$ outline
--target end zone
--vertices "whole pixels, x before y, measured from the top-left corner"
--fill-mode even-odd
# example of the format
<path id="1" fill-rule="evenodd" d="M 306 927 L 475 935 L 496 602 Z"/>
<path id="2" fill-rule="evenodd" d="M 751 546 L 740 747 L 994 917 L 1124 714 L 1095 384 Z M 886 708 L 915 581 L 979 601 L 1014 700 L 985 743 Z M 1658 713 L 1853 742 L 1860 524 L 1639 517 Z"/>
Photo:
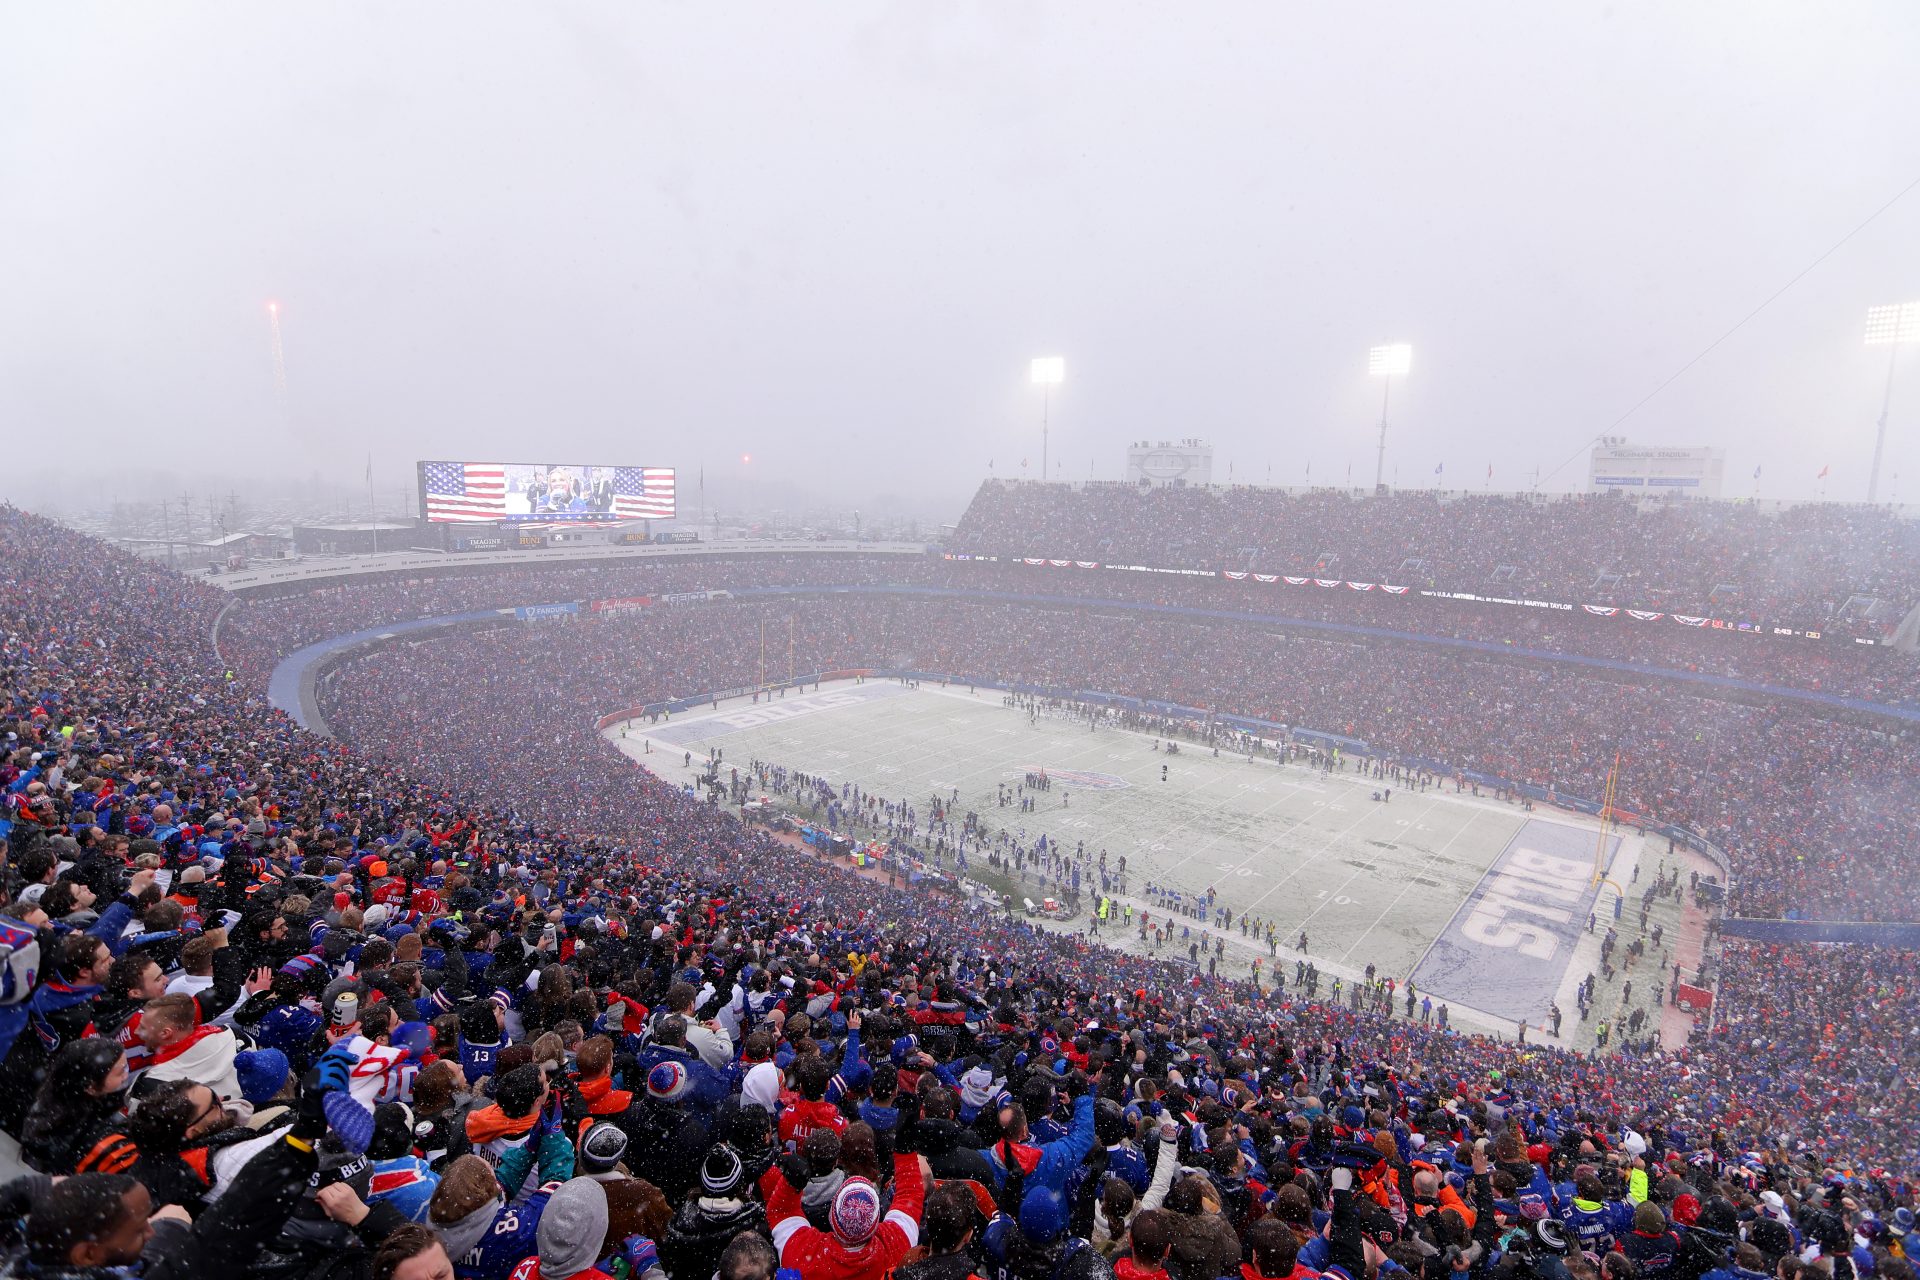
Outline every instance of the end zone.
<path id="1" fill-rule="evenodd" d="M 1517 832 L 1416 966 L 1412 977 L 1418 988 L 1508 1020 L 1540 1026 L 1547 1018 L 1598 896 L 1595 850 L 1605 840 L 1600 865 L 1609 864 L 1620 845 L 1619 835 L 1597 837 L 1594 831 L 1532 817 Z"/>

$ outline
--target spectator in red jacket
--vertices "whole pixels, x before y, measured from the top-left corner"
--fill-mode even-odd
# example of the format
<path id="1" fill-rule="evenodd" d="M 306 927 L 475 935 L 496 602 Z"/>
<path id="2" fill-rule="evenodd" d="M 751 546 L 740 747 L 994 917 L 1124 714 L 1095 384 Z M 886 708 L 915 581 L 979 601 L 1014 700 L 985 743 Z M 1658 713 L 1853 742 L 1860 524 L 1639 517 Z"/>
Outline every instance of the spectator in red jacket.
<path id="1" fill-rule="evenodd" d="M 929 1172 L 918 1155 L 895 1154 L 892 1207 L 883 1214 L 881 1190 L 865 1177 L 848 1177 L 833 1198 L 830 1213 L 831 1230 L 823 1231 L 808 1224 L 795 1180 L 805 1183 L 805 1167 L 790 1170 L 776 1165 L 761 1181 L 781 1266 L 798 1271 L 802 1280 L 879 1280 L 902 1261 L 918 1241 L 919 1223 Z"/>

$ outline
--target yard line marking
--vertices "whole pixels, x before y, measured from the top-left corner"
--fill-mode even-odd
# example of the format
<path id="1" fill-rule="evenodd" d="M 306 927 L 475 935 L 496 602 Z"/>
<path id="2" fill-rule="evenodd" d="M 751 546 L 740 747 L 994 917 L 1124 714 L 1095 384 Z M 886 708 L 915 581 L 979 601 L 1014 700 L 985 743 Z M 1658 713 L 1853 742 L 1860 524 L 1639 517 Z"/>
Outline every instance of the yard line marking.
<path id="1" fill-rule="evenodd" d="M 885 802 L 904 801 L 918 812 L 913 842 L 930 844 L 928 800 L 961 792 L 948 820 L 952 832 L 971 809 L 995 834 L 1012 833 L 1030 848 L 1040 834 L 1068 855 L 1080 843 L 1089 855 L 1080 893 L 1098 889 L 1097 854 L 1127 856 L 1129 886 L 1152 882 L 1195 899 L 1214 886 L 1217 906 L 1238 916 L 1277 912 L 1243 939 L 1234 927 L 1218 935 L 1263 954 L 1266 925 L 1281 933 L 1287 914 L 1363 913 L 1371 904 L 1316 902 L 1312 890 L 1326 884 L 1330 900 L 1365 876 L 1402 883 L 1382 913 L 1350 944 L 1341 962 L 1368 949 L 1384 920 L 1407 911 L 1408 927 L 1384 935 L 1389 972 L 1418 957 L 1421 936 L 1442 929 L 1449 912 L 1429 931 L 1428 911 L 1408 908 L 1411 885 L 1462 846 L 1475 847 L 1489 826 L 1472 822 L 1479 810 L 1436 790 L 1400 811 L 1365 800 L 1379 780 L 1263 758 L 1249 765 L 1240 754 L 1182 742 L 1183 754 L 1169 759 L 1145 746 L 1153 733 L 1045 714 L 1035 723 L 1018 723 L 1028 713 L 1002 705 L 997 692 L 969 695 L 962 686 L 893 687 L 825 714 L 779 719 L 727 733 L 719 718 L 753 706 L 745 697 L 672 720 L 714 738 L 669 744 L 656 740 L 649 756 L 643 738 L 613 740 L 639 765 L 683 782 L 682 751 L 726 750 L 720 776 L 755 759 L 829 780 L 835 791 L 849 783 Z M 1110 773 L 1128 782 L 1126 789 L 1095 790 L 1057 781 L 1032 813 L 996 806 L 998 783 L 1019 783 L 1022 764 Z M 1379 809 L 1442 828 L 1454 808 L 1471 810 L 1439 847 L 1424 854 L 1362 847 Z M 1186 922 L 1199 937 L 1216 931 L 1129 894 L 1114 897 L 1163 923 Z M 1330 861 L 1356 857 L 1370 864 L 1334 887 Z M 969 843 L 969 860 L 979 864 L 995 844 Z M 1156 774 L 1164 762 L 1181 774 L 1163 787 Z M 846 682 L 822 685 L 822 691 L 859 687 Z M 1270 879 L 1255 887 L 1249 869 Z"/>
<path id="2" fill-rule="evenodd" d="M 1430 852 L 1425 860 L 1414 873 L 1407 878 L 1407 882 L 1375 919 L 1340 958 L 1344 962 L 1393 910 L 1417 882 L 1416 877 L 1431 869 L 1440 857 L 1460 839 L 1481 813 L 1479 809 L 1470 809 L 1467 818 L 1445 844 Z"/>

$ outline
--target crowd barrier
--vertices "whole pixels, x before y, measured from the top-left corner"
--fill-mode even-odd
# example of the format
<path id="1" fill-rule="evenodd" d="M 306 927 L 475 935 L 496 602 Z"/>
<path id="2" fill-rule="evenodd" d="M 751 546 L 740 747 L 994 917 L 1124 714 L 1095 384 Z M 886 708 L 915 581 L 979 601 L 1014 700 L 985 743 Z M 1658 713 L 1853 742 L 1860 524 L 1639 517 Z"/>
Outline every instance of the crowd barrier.
<path id="1" fill-rule="evenodd" d="M 1732 917 L 1723 920 L 1722 935 L 1760 942 L 1791 944 L 1822 943 L 1845 943 L 1894 947 L 1905 949 L 1920 948 L 1920 922 L 1858 922 Z"/>

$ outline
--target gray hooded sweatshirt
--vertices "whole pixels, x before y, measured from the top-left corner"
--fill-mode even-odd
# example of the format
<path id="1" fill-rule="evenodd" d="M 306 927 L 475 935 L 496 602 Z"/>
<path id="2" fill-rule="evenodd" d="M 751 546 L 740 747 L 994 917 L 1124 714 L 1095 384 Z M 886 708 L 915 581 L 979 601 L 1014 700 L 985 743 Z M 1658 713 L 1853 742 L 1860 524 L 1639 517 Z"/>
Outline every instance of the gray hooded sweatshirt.
<path id="1" fill-rule="evenodd" d="M 607 1229 L 609 1214 L 605 1192 L 602 1185 L 588 1176 L 570 1179 L 553 1193 L 541 1215 L 536 1233 L 542 1280 L 564 1280 L 595 1267 Z"/>

